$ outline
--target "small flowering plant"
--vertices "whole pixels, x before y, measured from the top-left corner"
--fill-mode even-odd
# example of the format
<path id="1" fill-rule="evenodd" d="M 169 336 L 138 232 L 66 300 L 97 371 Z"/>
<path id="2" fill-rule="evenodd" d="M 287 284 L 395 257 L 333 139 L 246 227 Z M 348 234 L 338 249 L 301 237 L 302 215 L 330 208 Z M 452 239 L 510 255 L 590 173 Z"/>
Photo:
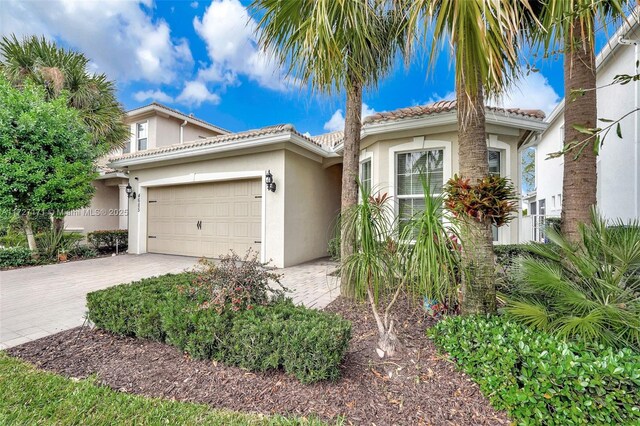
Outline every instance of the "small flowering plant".
<path id="1" fill-rule="evenodd" d="M 220 313 L 228 309 L 233 311 L 250 310 L 259 305 L 268 305 L 273 299 L 283 298 L 289 290 L 280 283 L 281 275 L 275 272 L 273 267 L 270 267 L 268 263 L 262 263 L 258 258 L 258 253 L 250 249 L 242 258 L 233 251 L 215 261 L 204 259 L 200 260 L 195 272 L 196 276 L 193 282 L 193 286 L 183 290 L 201 302 L 200 307 L 204 309 L 212 308 Z"/>

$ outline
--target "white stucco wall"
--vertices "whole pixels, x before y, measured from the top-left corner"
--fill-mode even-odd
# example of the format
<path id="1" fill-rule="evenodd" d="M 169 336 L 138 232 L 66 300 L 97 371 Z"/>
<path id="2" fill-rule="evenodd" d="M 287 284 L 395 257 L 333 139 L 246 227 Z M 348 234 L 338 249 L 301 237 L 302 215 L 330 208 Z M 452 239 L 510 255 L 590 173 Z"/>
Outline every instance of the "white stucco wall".
<path id="1" fill-rule="evenodd" d="M 321 163 L 287 150 L 285 160 L 284 189 L 285 193 L 285 232 L 284 236 L 285 246 L 285 267 L 314 259 L 327 256 L 328 244 L 334 233 L 335 220 L 340 210 L 341 186 L 341 165 L 335 165 L 325 169 Z"/>
<path id="2" fill-rule="evenodd" d="M 598 158 L 598 209 L 608 218 L 620 218 L 626 221 L 640 217 L 640 114 L 636 112 L 621 121 L 623 139 L 619 139 L 614 128 L 606 137 Z M 635 109 L 639 105 L 640 85 L 637 81 L 625 85 L 615 85 L 603 87 L 611 83 L 616 75 L 625 74 L 636 75 L 635 61 L 639 58 L 639 47 L 622 45 L 598 68 L 597 85 L 598 118 L 612 119 L 616 120 Z M 548 153 L 558 151 L 562 148 L 564 123 L 562 110 L 546 129 L 537 145 L 536 160 L 536 201 L 546 199 L 546 216 L 559 216 L 561 211 L 558 194 L 562 194 L 562 183 L 564 162 L 563 158 L 545 160 Z M 633 39 L 640 39 L 640 32 L 626 36 Z M 556 208 L 553 208 L 553 199 L 555 195 Z M 604 127 L 607 123 L 599 122 L 599 126 Z"/>
<path id="3" fill-rule="evenodd" d="M 103 180 L 95 180 L 92 183 L 96 190 L 90 206 L 86 208 L 71 212 L 64 219 L 65 229 L 86 234 L 98 230 L 111 230 L 119 228 L 119 221 L 120 213 L 119 202 L 119 189 L 118 184 L 124 180 L 118 179 L 111 179 L 107 181 Z"/>
<path id="4" fill-rule="evenodd" d="M 547 130 L 542 136 L 535 153 L 535 163 L 536 201 L 545 199 L 546 211 L 546 216 L 560 217 L 561 206 L 558 200 L 562 193 L 562 185 L 564 161 L 564 157 L 548 158 L 550 153 L 561 151 L 563 143 L 563 121 L 561 117 L 552 122 Z M 529 214 L 531 214 L 531 208 L 529 207 Z M 555 206 L 552 202 L 555 198 Z M 539 215 L 539 208 L 537 212 Z"/>
<path id="5" fill-rule="evenodd" d="M 169 117 L 155 116 L 154 123 L 155 128 L 154 131 L 155 139 L 154 143 L 156 147 L 171 145 L 177 144 L 181 142 L 180 137 L 180 128 L 183 121 L 173 117 Z M 183 129 L 183 138 L 182 142 L 187 142 L 218 135 L 218 133 L 190 123 L 187 123 Z"/>

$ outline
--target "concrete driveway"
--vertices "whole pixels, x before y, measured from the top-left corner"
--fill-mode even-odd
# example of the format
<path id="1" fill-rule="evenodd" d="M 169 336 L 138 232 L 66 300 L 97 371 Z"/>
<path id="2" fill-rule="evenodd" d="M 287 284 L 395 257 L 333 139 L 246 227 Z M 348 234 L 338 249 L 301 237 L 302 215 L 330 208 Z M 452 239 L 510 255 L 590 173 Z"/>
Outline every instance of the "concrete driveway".
<path id="1" fill-rule="evenodd" d="M 178 273 L 193 267 L 197 263 L 197 258 L 155 254 L 126 255 L 20 269 L 0 272 L 0 349 L 4 349 L 68 329 L 82 325 L 86 311 L 86 294 L 93 291 L 154 276 L 170 273 Z M 337 279 L 329 275 L 335 268 L 335 263 L 325 260 L 321 260 L 281 270 L 284 276 L 283 284 L 294 291 L 291 295 L 296 303 L 302 303 L 309 307 L 323 308 L 339 294 Z"/>

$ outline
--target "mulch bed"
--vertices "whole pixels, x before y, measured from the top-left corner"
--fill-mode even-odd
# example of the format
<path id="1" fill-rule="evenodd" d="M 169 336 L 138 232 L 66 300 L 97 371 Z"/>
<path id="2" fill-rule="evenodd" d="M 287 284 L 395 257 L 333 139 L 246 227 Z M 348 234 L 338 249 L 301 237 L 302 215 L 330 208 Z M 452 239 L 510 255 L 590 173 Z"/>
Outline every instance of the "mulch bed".
<path id="1" fill-rule="evenodd" d="M 430 321 L 404 301 L 398 304 L 396 314 L 405 318 L 397 327 L 402 345 L 393 358 L 380 360 L 374 350 L 377 333 L 368 308 L 339 298 L 325 309 L 337 313 L 353 322 L 353 338 L 344 363 L 342 377 L 338 382 L 304 385 L 281 372 L 255 373 L 209 361 L 194 361 L 175 348 L 161 343 L 117 336 L 97 329 L 76 328 L 7 350 L 8 354 L 24 359 L 43 369 L 56 372 L 68 377 L 84 378 L 95 373 L 100 382 L 116 390 L 158 397 L 209 404 L 214 407 L 250 412 L 304 416 L 314 415 L 328 421 L 343 415 L 348 425 L 510 425 L 506 415 L 493 409 L 470 378 L 455 369 L 455 365 L 437 353 L 433 343 L 423 334 Z"/>

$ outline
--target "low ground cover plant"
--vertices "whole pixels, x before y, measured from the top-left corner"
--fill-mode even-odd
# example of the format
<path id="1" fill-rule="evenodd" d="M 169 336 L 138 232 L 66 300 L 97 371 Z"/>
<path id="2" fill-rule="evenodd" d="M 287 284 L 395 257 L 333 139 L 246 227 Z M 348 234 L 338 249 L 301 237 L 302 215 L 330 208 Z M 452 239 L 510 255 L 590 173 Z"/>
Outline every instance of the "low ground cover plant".
<path id="1" fill-rule="evenodd" d="M 37 370 L 32 366 L 0 352 L 0 375 L 2 382 L 0 389 L 0 424 L 7 425 L 74 425 L 87 424 L 100 425 L 123 424 L 131 425 L 136 424 L 154 425 L 165 424 L 201 424 L 222 426 L 267 425 L 320 425 L 324 423 L 314 419 L 301 419 L 238 413 L 225 410 L 215 410 L 205 405 L 151 398 L 119 392 L 98 384 L 94 378 L 76 381 L 44 371 Z"/>
<path id="2" fill-rule="evenodd" d="M 294 305 L 290 300 L 280 297 L 267 303 L 248 302 L 244 299 L 237 302 L 229 301 L 222 310 L 218 303 L 210 303 L 218 297 L 202 290 L 202 286 L 196 283 L 203 278 L 197 273 L 184 273 L 152 278 L 91 293 L 87 297 L 88 317 L 97 327 L 122 335 L 153 339 L 173 345 L 199 359 L 212 359 L 256 371 L 262 371 L 281 368 L 304 383 L 337 379 L 340 374 L 340 365 L 348 347 L 351 331 L 351 324 L 338 316 Z"/>
<path id="3" fill-rule="evenodd" d="M 640 354 L 629 349 L 616 350 L 609 346 L 588 346 L 583 343 L 567 342 L 544 332 L 539 332 L 509 320 L 503 316 L 486 317 L 480 316 L 448 317 L 427 331 L 438 347 L 449 354 L 465 372 L 472 376 L 496 409 L 505 409 L 518 424 L 566 425 L 595 424 L 613 424 L 636 425 L 640 423 Z"/>

